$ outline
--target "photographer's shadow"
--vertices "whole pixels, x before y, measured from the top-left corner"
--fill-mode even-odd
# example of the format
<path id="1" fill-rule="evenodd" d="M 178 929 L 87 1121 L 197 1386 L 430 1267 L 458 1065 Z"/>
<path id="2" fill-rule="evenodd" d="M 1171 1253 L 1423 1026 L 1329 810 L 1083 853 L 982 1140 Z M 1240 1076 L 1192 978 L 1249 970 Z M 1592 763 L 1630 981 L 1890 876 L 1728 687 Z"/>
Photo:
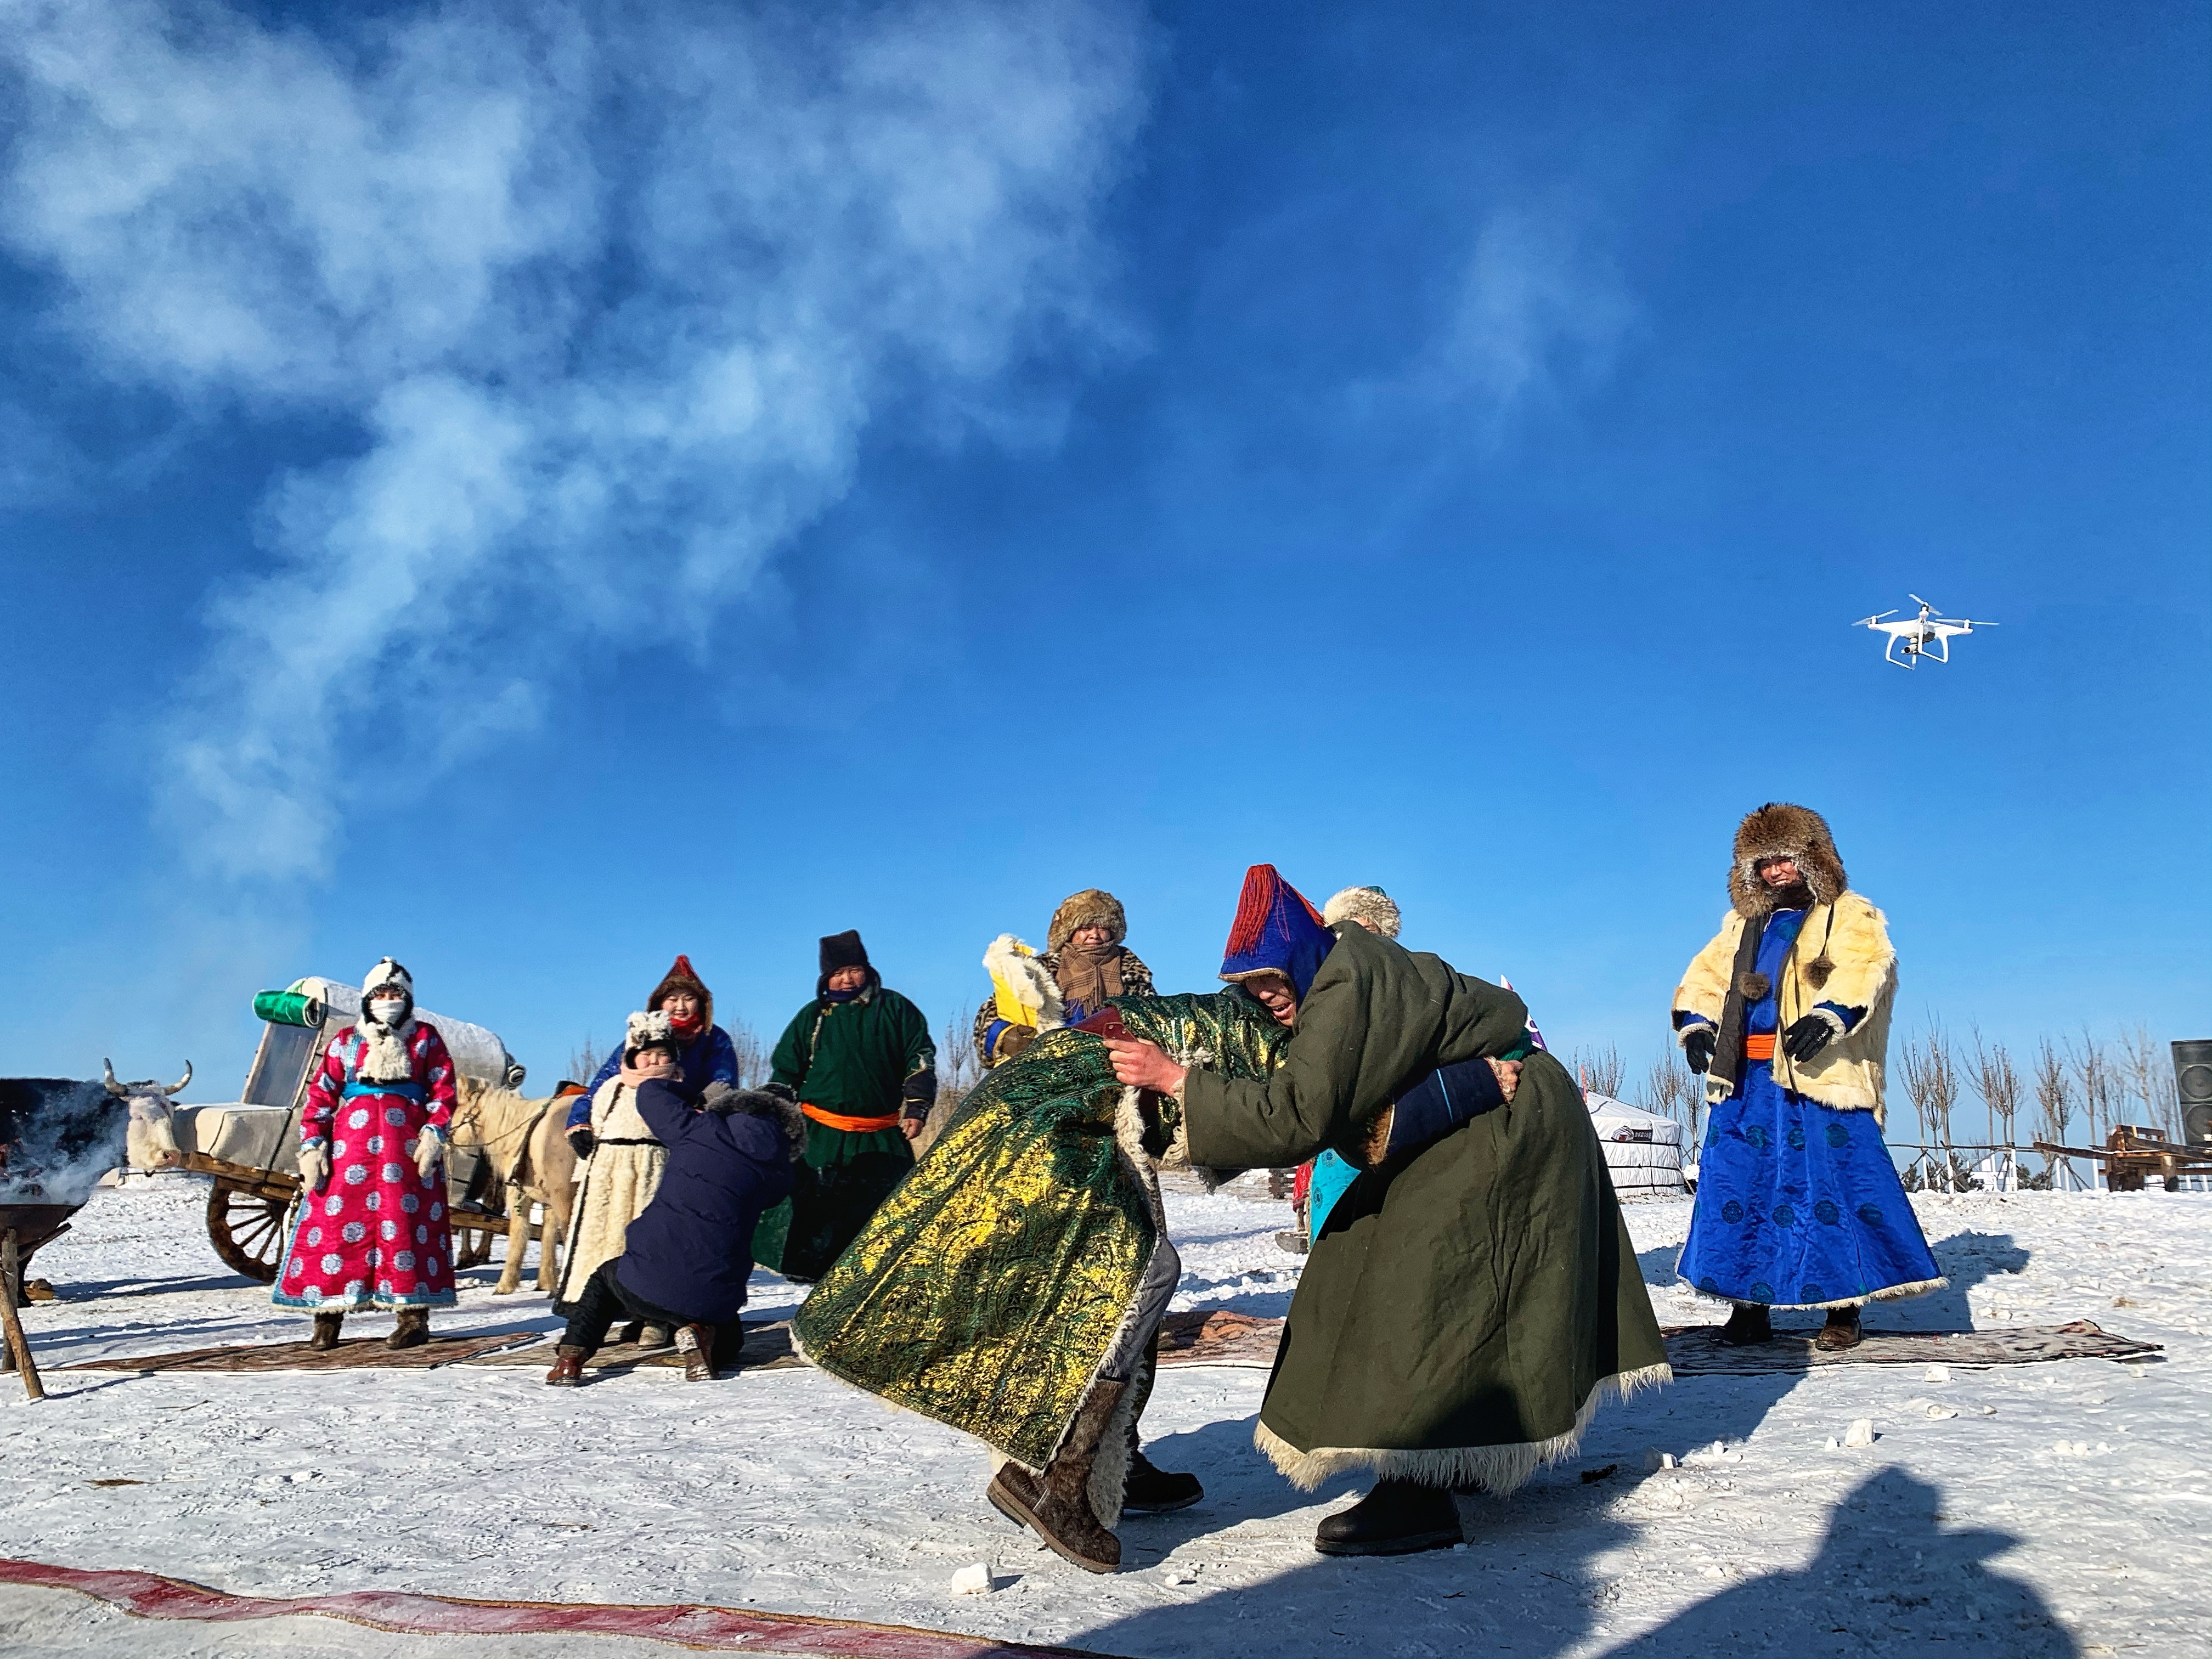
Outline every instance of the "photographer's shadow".
<path id="1" fill-rule="evenodd" d="M 2003 1659 L 2070 1659 L 2081 1650 L 2033 1585 L 1990 1568 L 1988 1561 L 2018 1541 L 2000 1531 L 1944 1529 L 1936 1488 L 1893 1468 L 1870 1476 L 1835 1507 L 1819 1553 L 1802 1568 L 1753 1579 L 1686 1610 L 1663 1626 L 1608 1653 L 1606 1659 L 1700 1659 L 1775 1646 L 1795 1656 L 1858 1655 L 1873 1650 L 1923 1653 L 1937 1650 L 2003 1656 Z"/>

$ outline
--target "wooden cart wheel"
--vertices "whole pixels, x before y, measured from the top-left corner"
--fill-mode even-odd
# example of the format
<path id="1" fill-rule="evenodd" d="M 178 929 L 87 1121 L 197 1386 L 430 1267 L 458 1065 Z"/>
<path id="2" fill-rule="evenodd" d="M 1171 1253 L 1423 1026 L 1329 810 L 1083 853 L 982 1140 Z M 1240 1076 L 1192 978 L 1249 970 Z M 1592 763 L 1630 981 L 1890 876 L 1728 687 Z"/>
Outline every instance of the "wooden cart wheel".
<path id="1" fill-rule="evenodd" d="M 264 1284 L 274 1283 L 278 1273 L 287 1205 L 282 1200 L 241 1192 L 218 1183 L 211 1192 L 208 1209 L 208 1228 L 211 1243 L 223 1261 L 239 1273 Z"/>

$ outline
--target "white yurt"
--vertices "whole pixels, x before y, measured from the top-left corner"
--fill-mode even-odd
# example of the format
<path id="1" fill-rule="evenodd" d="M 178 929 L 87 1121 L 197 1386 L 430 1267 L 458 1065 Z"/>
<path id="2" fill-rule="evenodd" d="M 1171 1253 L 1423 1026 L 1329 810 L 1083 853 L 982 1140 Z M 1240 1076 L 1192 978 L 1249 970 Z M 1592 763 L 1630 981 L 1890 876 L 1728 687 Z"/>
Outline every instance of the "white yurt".
<path id="1" fill-rule="evenodd" d="M 1604 1152 L 1615 1191 L 1625 1198 L 1640 1194 L 1678 1194 L 1686 1191 L 1683 1168 L 1682 1127 L 1675 1121 L 1597 1093 L 1585 1091 L 1585 1101 Z"/>

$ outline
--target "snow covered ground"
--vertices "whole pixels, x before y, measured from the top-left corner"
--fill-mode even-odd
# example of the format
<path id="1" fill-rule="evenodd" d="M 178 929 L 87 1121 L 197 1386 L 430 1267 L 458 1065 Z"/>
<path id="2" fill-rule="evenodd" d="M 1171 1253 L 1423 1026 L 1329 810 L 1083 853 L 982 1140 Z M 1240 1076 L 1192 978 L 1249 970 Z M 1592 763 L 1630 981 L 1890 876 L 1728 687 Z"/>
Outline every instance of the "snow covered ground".
<path id="1" fill-rule="evenodd" d="M 2212 1637 L 2212 1198 L 2183 1194 L 1919 1195 L 1915 1200 L 1952 1288 L 1870 1314 L 1875 1328 L 2049 1324 L 2081 1317 L 2167 1347 L 2150 1364 L 2075 1361 L 1927 1377 L 1919 1367 L 1854 1367 L 1764 1377 L 1693 1377 L 1600 1415 L 1581 1455 L 1504 1503 L 1483 1501 L 1467 1547 L 1403 1560 L 1337 1561 L 1310 1550 L 1313 1526 L 1359 1489 L 1347 1479 L 1310 1498 L 1282 1483 L 1249 1444 L 1264 1373 L 1194 1367 L 1164 1371 L 1146 1423 L 1155 1460 L 1200 1474 L 1208 1498 L 1195 1510 L 1124 1523 L 1127 1571 L 1103 1579 L 1079 1572 L 1032 1544 L 981 1500 L 986 1460 L 975 1443 L 804 1370 L 760 1372 L 702 1387 L 662 1370 L 552 1393 L 529 1370 L 455 1367 L 417 1374 L 100 1376 L 58 1369 L 90 1358 L 305 1335 L 211 1253 L 196 1181 L 170 1180 L 101 1194 L 36 1264 L 65 1299 L 26 1310 L 52 1397 L 33 1407 L 0 1376 L 0 1557 L 160 1571 L 227 1590 L 281 1595 L 379 1588 L 480 1597 L 747 1606 L 1066 1644 L 1121 1656 L 1627 1655 L 1700 1659 L 1722 1653 L 2203 1656 Z M 674 1650 L 628 1639 L 404 1638 L 316 1619 L 215 1627 L 138 1620 L 62 1591 L 0 1589 L 0 1650 L 13 1659 L 66 1655 L 665 1655 Z M 1170 1196 L 1186 1275 L 1178 1304 L 1283 1313 L 1298 1265 L 1272 1242 L 1288 1207 L 1243 1195 Z M 1719 1316 L 1670 1284 L 1687 1204 L 1632 1204 L 1634 1237 L 1664 1323 Z M 471 1274 L 441 1330 L 555 1328 L 543 1297 L 493 1297 L 488 1268 Z M 956 1568 L 992 1561 L 1004 1587 L 982 1597 L 947 1593 Z M 796 1300 L 796 1289 L 762 1274 L 752 1316 Z M 1860 1416 L 1880 1434 L 1869 1449 L 1827 1449 Z"/>

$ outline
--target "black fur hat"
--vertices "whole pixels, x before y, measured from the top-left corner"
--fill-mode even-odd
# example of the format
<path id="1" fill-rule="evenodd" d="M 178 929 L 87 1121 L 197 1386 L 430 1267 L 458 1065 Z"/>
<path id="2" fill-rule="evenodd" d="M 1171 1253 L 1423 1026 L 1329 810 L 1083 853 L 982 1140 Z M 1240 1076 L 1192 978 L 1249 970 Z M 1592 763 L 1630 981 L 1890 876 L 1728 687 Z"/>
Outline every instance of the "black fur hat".
<path id="1" fill-rule="evenodd" d="M 820 941 L 820 972 L 824 977 L 843 968 L 854 967 L 867 969 L 872 967 L 858 930 L 848 930 L 840 933 L 822 938 Z"/>
<path id="2" fill-rule="evenodd" d="M 842 969 L 855 966 L 866 971 L 868 986 L 880 985 L 880 976 L 870 962 L 858 930 L 848 930 L 842 933 L 823 937 L 820 941 L 820 973 L 817 981 L 817 995 L 827 995 L 830 976 Z"/>

